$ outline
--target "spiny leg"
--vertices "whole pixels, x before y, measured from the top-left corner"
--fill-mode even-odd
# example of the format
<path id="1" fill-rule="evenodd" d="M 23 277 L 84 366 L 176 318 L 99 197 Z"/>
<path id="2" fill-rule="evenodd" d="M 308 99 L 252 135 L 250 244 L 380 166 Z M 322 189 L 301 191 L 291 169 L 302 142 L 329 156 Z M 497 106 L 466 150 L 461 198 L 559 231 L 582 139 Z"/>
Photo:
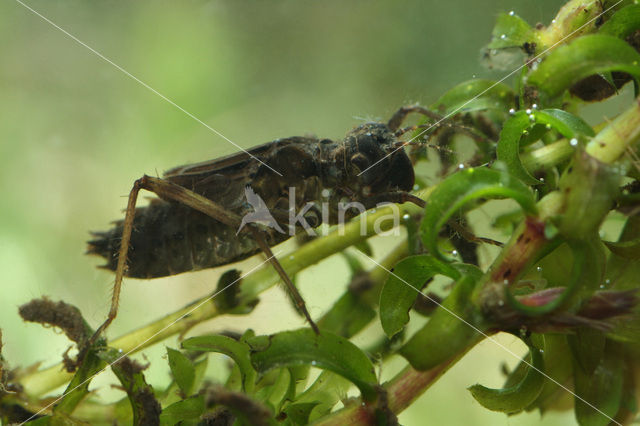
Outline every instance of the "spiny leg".
<path id="1" fill-rule="evenodd" d="M 410 105 L 399 108 L 389 120 L 387 126 L 393 131 L 398 130 L 406 118 L 410 113 L 418 113 L 423 115 L 437 122 L 443 120 L 442 116 L 423 107 L 418 105 Z"/>
<path id="2" fill-rule="evenodd" d="M 249 228 L 253 234 L 256 241 L 267 257 L 269 261 L 279 274 L 286 286 L 298 309 L 304 316 L 316 334 L 320 334 L 318 327 L 312 319 L 306 307 L 304 300 L 280 263 L 272 252 L 269 246 L 266 242 L 262 233 L 252 225 Z"/>
<path id="3" fill-rule="evenodd" d="M 201 212 L 233 228 L 238 228 L 241 223 L 241 217 L 210 200 L 194 192 L 166 180 L 145 175 L 141 178 L 135 181 L 129 196 L 123 227 L 121 243 L 118 255 L 118 260 L 110 310 L 107 318 L 90 339 L 87 344 L 92 345 L 116 317 L 123 277 L 126 270 L 126 262 L 134 221 L 136 204 L 139 191 L 144 189 L 157 194 L 160 198 L 181 203 Z M 264 238 L 257 229 L 251 226 L 252 231 L 257 242 L 287 286 L 297 304 L 317 334 L 318 329 L 315 323 L 310 318 L 303 299 L 270 249 Z"/>

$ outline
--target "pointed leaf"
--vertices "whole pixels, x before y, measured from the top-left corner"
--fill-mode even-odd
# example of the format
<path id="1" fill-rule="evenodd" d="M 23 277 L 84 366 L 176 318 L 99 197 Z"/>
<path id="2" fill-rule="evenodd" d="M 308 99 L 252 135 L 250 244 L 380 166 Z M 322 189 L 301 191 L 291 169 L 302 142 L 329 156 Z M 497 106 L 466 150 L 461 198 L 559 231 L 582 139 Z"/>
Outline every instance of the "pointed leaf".
<path id="1" fill-rule="evenodd" d="M 517 15 L 513 14 L 509 14 L 502 13 L 498 17 L 492 33 L 492 39 L 487 48 L 496 49 L 514 47 L 521 47 L 526 43 L 531 43 L 536 40 L 535 33 L 529 24 Z"/>
<path id="2" fill-rule="evenodd" d="M 304 365 L 309 365 L 332 371 L 348 379 L 358 387 L 366 400 L 372 400 L 376 395 L 375 387 L 377 380 L 372 363 L 362 350 L 346 339 L 324 330 L 317 336 L 311 329 L 305 328 L 300 330 L 282 332 L 269 336 L 259 336 L 249 339 L 248 343 L 252 348 L 251 361 L 256 370 L 263 373 L 271 369 L 285 366 Z"/>
<path id="3" fill-rule="evenodd" d="M 491 389 L 478 384 L 471 386 L 469 390 L 475 399 L 482 405 L 489 410 L 503 412 L 509 414 L 518 413 L 526 408 L 537 399 L 541 392 L 545 381 L 545 376 L 540 372 L 544 370 L 544 362 L 541 350 L 530 344 L 529 345 L 530 349 L 529 353 L 530 361 L 524 377 L 520 383 L 511 387 L 500 389 Z"/>
<path id="4" fill-rule="evenodd" d="M 194 391 L 193 387 L 195 378 L 195 368 L 193 362 L 184 355 L 181 352 L 171 348 L 167 348 L 167 352 L 169 364 L 173 376 L 181 391 L 186 395 L 191 395 Z"/>
<path id="5" fill-rule="evenodd" d="M 391 337 L 403 329 L 409 321 L 409 312 L 427 280 L 438 274 L 447 276 L 455 280 L 460 277 L 460 273 L 452 266 L 429 255 L 410 256 L 402 260 L 393 268 L 380 294 L 380 318 L 382 326 L 387 336 Z"/>

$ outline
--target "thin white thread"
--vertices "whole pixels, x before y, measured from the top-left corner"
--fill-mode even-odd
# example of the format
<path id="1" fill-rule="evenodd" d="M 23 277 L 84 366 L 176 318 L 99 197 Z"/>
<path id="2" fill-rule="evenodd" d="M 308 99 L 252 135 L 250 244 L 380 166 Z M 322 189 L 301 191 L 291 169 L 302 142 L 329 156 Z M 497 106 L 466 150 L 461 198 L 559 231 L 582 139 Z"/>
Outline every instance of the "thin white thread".
<path id="1" fill-rule="evenodd" d="M 20 0 L 14 0 L 18 3 L 72 39 L 126 75 L 164 100 L 223 139 L 236 147 L 280 176 L 283 175 L 234 142 L 217 130 L 213 128 L 197 117 L 167 97 L 120 66 L 76 37 L 53 22 Z"/>
<path id="2" fill-rule="evenodd" d="M 610 417 L 592 404 L 581 397 L 548 375 L 543 371 L 537 368 L 527 361 L 516 354 L 505 346 L 470 323 L 434 299 L 418 290 L 412 286 L 406 281 L 367 255 L 357 250 L 358 253 L 367 258 L 379 267 L 383 269 L 395 277 L 406 285 L 444 310 L 460 321 L 467 325 L 488 340 L 503 349 L 517 359 L 521 361 L 542 375 L 546 378 L 589 406 L 612 422 L 620 426 L 623 425 Z"/>
<path id="3" fill-rule="evenodd" d="M 281 253 L 281 252 L 276 253 L 251 269 L 246 273 L 235 280 L 220 290 L 203 300 L 194 307 L 143 341 L 97 372 L 92 375 L 82 382 L 70 390 L 64 392 L 65 393 L 48 404 L 35 413 L 19 425 L 23 425 L 61 400 L 68 394 L 91 380 L 96 376 L 100 374 L 130 354 L 150 340 L 161 333 L 168 328 L 172 326 L 179 321 L 190 314 L 204 304 L 208 302 L 227 289 L 247 276 L 260 267 L 268 262 L 277 255 Z"/>
<path id="4" fill-rule="evenodd" d="M 574 34 L 622 2 L 624 0 L 619 0 L 619 1 L 602 12 L 555 43 L 551 46 L 522 65 L 518 67 L 484 90 L 458 107 L 454 110 L 437 121 L 412 138 L 405 142 L 407 144 L 415 140 L 440 123 L 455 114 L 471 102 L 498 85 L 527 65 L 528 63 L 537 59 Z M 397 148 L 358 174 L 358 177 L 399 150 L 405 147 L 402 145 Z"/>

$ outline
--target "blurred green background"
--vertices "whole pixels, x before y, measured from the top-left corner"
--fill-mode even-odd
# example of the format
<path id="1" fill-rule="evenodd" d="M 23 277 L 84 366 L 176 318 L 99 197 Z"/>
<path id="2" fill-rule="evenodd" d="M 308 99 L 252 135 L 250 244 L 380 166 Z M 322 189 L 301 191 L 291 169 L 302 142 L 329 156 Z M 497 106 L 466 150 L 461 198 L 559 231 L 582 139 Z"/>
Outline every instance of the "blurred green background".
<path id="1" fill-rule="evenodd" d="M 481 49 L 489 40 L 496 14 L 512 10 L 533 24 L 550 22 L 563 0 L 424 1 L 382 2 L 301 1 L 245 2 L 221 1 L 55 2 L 38 0 L 26 4 L 237 143 L 246 148 L 281 137 L 310 134 L 337 139 L 364 119 L 387 119 L 400 105 L 412 102 L 430 103 L 454 84 L 476 77 L 502 78 L 507 72 L 489 71 L 481 62 Z M 45 367 L 58 361 L 69 343 L 64 336 L 35 325 L 20 322 L 17 306 L 42 295 L 77 305 L 95 327 L 107 314 L 113 275 L 95 268 L 101 261 L 83 255 L 89 230 L 105 229 L 110 221 L 120 218 L 132 181 L 144 173 L 155 174 L 179 164 L 206 160 L 235 152 L 234 147 L 18 3 L 12 0 L 0 3 L 0 262 L 2 289 L 0 319 L 4 342 L 3 353 L 13 368 L 41 361 Z M 537 413 L 512 417 L 486 411 L 473 400 L 465 388 L 477 382 L 496 387 L 501 386 L 500 364 L 515 365 L 516 359 L 489 341 L 478 346 L 399 418 L 406 425 L 443 424 L 574 424 L 572 413 L 550 413 L 541 420 Z M 206 271 L 146 282 L 126 280 L 119 315 L 108 334 L 113 337 L 162 316 L 213 290 L 219 271 Z M 197 331 L 252 327 L 260 334 L 303 326 L 278 288 L 266 294 L 250 318 L 221 318 L 199 327 Z M 343 259 L 333 258 L 302 274 L 300 284 L 312 314 L 317 317 L 342 293 L 349 277 Z M 148 381 L 159 387 L 168 381 L 167 362 L 160 360 L 164 345 L 143 352 L 152 362 Z M 524 352 L 520 344 L 503 336 L 500 341 L 518 354 Z M 396 360 L 381 371 L 385 378 L 403 362 Z M 112 380 L 105 374 L 96 383 L 104 387 Z M 164 344 L 176 347 L 175 338 Z"/>

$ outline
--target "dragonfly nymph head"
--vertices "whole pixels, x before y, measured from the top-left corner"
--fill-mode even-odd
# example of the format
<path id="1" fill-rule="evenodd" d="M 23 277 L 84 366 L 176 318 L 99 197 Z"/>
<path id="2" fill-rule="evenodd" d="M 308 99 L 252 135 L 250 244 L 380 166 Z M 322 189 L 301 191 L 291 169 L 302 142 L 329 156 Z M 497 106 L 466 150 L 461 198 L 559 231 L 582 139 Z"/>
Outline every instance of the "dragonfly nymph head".
<path id="1" fill-rule="evenodd" d="M 350 131 L 345 138 L 345 159 L 346 173 L 349 186 L 356 192 L 373 195 L 399 191 L 410 191 L 414 184 L 414 175 L 413 166 L 404 149 L 398 145 L 398 141 L 394 133 L 387 125 L 380 123 L 366 123 Z"/>

